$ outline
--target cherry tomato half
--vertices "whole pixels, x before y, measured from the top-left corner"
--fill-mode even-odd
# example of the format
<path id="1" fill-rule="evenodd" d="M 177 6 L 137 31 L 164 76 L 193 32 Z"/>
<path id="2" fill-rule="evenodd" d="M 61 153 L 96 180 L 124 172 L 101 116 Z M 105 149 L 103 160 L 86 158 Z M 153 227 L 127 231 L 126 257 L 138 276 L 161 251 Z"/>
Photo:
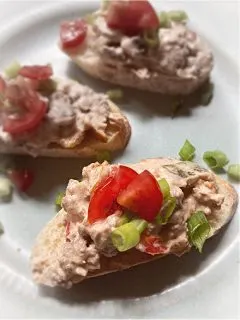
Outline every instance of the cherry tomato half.
<path id="1" fill-rule="evenodd" d="M 106 20 L 108 27 L 113 29 L 117 29 L 121 30 L 125 34 L 130 35 L 135 35 L 140 33 L 145 30 L 158 29 L 160 24 L 159 19 L 155 11 L 149 1 L 145 0 L 130 0 L 126 1 L 118 0 L 110 1 L 107 13 Z"/>
<path id="2" fill-rule="evenodd" d="M 134 213 L 143 219 L 149 221 L 153 221 L 159 212 L 163 202 L 163 196 L 158 184 L 154 177 L 149 171 L 145 170 L 134 179 L 127 187 L 127 188 L 120 193 L 117 199 L 118 204 Z"/>
<path id="3" fill-rule="evenodd" d="M 116 207 L 116 200 L 119 193 L 126 188 L 131 181 L 138 175 L 135 171 L 127 167 L 123 166 L 119 166 L 119 167 L 112 170 L 111 174 L 101 181 L 95 188 L 90 201 L 88 212 L 88 219 L 89 223 L 93 223 L 99 219 L 103 219 L 112 214 Z"/>
<path id="4" fill-rule="evenodd" d="M 31 105 L 32 109 L 25 113 L 24 115 L 17 118 L 11 118 L 6 116 L 4 120 L 3 126 L 3 130 L 13 135 L 20 134 L 33 129 L 37 127 L 37 126 L 45 115 L 47 108 L 47 103 L 39 99 L 34 102 L 34 105 Z M 30 107 L 27 102 L 26 102 L 25 106 Z"/>
<path id="5" fill-rule="evenodd" d="M 72 21 L 66 21 L 61 24 L 60 31 L 60 38 L 61 44 L 64 49 L 68 49 L 75 48 L 80 45 L 81 45 L 84 40 L 85 40 L 87 32 L 87 26 L 86 22 L 80 19 Z"/>
<path id="6" fill-rule="evenodd" d="M 53 74 L 53 71 L 51 66 L 49 65 L 42 66 L 36 65 L 34 66 L 24 66 L 20 69 L 19 74 L 20 75 L 26 78 L 27 78 L 35 80 L 46 80 L 50 78 Z"/>
<path id="7" fill-rule="evenodd" d="M 19 191 L 24 192 L 26 192 L 32 184 L 34 179 L 34 175 L 32 171 L 25 169 L 23 169 L 19 170 L 15 169 L 13 170 L 8 170 L 8 172 L 7 173 L 9 178 Z"/>

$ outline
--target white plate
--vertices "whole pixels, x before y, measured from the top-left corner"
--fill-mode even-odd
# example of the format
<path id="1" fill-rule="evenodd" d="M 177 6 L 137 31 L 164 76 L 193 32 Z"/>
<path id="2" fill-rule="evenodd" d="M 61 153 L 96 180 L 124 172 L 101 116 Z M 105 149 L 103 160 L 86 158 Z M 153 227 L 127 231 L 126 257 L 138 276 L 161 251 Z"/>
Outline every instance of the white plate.
<path id="1" fill-rule="evenodd" d="M 41 291 L 32 283 L 28 263 L 30 249 L 38 232 L 54 214 L 54 198 L 57 190 L 62 189 L 70 177 L 79 177 L 84 162 L 77 160 L 17 158 L 20 164 L 36 169 L 37 176 L 35 185 L 27 197 L 21 198 L 15 194 L 12 204 L 0 204 L 0 219 L 4 224 L 6 232 L 0 240 L 0 317 L 85 317 L 145 317 L 170 318 L 237 317 L 238 286 L 236 281 L 238 270 L 238 215 L 236 215 L 226 229 L 206 244 L 202 256 L 194 251 L 181 258 L 169 257 L 131 270 L 94 279 L 75 287 L 70 291 L 46 289 Z M 215 87 L 215 94 L 211 105 L 195 107 L 172 120 L 166 105 L 161 105 L 159 95 L 126 90 L 127 102 L 121 107 L 129 118 L 133 129 L 131 141 L 127 149 L 114 160 L 118 162 L 136 162 L 143 158 L 164 155 L 175 156 L 185 139 L 189 138 L 197 148 L 197 159 L 202 165 L 201 156 L 205 150 L 218 148 L 226 152 L 232 162 L 239 162 L 239 138 L 238 125 L 239 113 L 237 65 L 234 61 L 234 56 L 237 52 L 237 5 L 233 2 L 228 4 L 193 1 L 187 2 L 161 4 L 161 8 L 184 8 L 189 12 L 194 28 L 199 30 L 211 45 L 215 56 L 215 67 L 212 77 Z M 24 63 L 45 63 L 52 62 L 56 74 L 76 78 L 100 91 L 105 91 L 110 86 L 100 81 L 96 81 L 81 73 L 57 48 L 58 27 L 61 20 L 81 15 L 96 8 L 97 4 L 93 2 L 62 3 L 45 7 L 36 13 L 32 13 L 8 25 L 1 33 L 0 45 L 1 49 L 0 69 L 16 59 Z M 221 13 L 228 23 L 222 25 Z M 160 3 L 156 2 L 156 6 L 160 11 Z"/>

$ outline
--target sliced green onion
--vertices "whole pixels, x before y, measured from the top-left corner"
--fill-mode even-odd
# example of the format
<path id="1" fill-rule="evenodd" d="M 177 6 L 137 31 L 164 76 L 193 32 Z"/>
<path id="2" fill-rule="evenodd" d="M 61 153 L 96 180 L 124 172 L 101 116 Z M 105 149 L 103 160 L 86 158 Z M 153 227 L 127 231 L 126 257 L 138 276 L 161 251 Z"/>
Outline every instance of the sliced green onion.
<path id="1" fill-rule="evenodd" d="M 147 228 L 148 224 L 146 220 L 142 219 L 135 219 L 130 222 L 137 228 L 137 229 L 140 234 Z"/>
<path id="2" fill-rule="evenodd" d="M 4 228 L 1 222 L 0 223 L 0 235 L 4 234 Z"/>
<path id="3" fill-rule="evenodd" d="M 112 231 L 111 236 L 112 242 L 114 246 L 118 251 L 123 252 L 128 250 L 136 246 L 140 241 L 140 236 L 142 232 L 146 229 L 147 225 L 148 225 L 146 221 L 142 219 L 135 219 L 131 221 L 118 227 L 114 230 Z"/>
<path id="4" fill-rule="evenodd" d="M 112 231 L 111 236 L 112 242 L 114 246 L 118 251 L 123 252 L 128 250 L 134 247 L 139 243 L 140 239 L 140 234 L 135 225 L 130 222 L 119 227 Z"/>
<path id="5" fill-rule="evenodd" d="M 159 185 L 164 198 L 165 199 L 167 199 L 170 195 L 170 187 L 166 179 L 165 178 L 161 178 L 163 179 L 158 180 L 158 183 Z"/>
<path id="6" fill-rule="evenodd" d="M 62 200 L 65 194 L 63 192 L 59 192 L 57 196 L 56 195 L 55 204 L 57 206 L 61 206 L 62 202 Z"/>
<path id="7" fill-rule="evenodd" d="M 237 181 L 240 181 L 240 164 L 231 164 L 233 165 L 229 165 L 227 172 L 228 176 L 233 179 Z"/>
<path id="8" fill-rule="evenodd" d="M 8 79 L 12 79 L 17 77 L 19 72 L 21 68 L 21 65 L 16 61 L 15 61 L 5 69 L 4 72 Z"/>
<path id="9" fill-rule="evenodd" d="M 99 151 L 97 154 L 97 161 L 100 163 L 104 163 L 102 162 L 106 161 L 110 162 L 111 160 L 111 153 L 108 151 Z"/>
<path id="10" fill-rule="evenodd" d="M 40 81 L 38 91 L 39 91 L 43 94 L 48 96 L 49 95 L 50 95 L 56 91 L 57 87 L 57 82 L 55 80 L 51 79 L 48 79 Z"/>
<path id="11" fill-rule="evenodd" d="M 193 245 L 198 249 L 201 254 L 202 250 L 204 244 L 210 233 L 211 229 L 211 227 L 205 215 L 202 211 L 198 211 L 192 214 L 192 215 L 187 221 L 188 236 L 191 243 Z"/>
<path id="12" fill-rule="evenodd" d="M 158 32 L 155 31 L 151 32 L 149 30 L 145 30 L 147 31 L 144 31 L 143 36 L 145 43 L 146 41 L 147 46 L 153 48 L 158 46 L 159 42 Z"/>
<path id="13" fill-rule="evenodd" d="M 185 11 L 181 10 L 171 10 L 173 11 L 168 11 L 168 15 L 169 19 L 175 22 L 179 22 L 186 21 L 188 20 L 188 16 Z"/>
<path id="14" fill-rule="evenodd" d="M 168 221 L 173 213 L 175 209 L 176 205 L 176 198 L 174 197 L 169 197 L 167 201 L 164 205 L 163 209 L 161 211 L 157 216 L 156 218 L 156 222 L 159 224 L 164 225 L 168 223 Z"/>
<path id="15" fill-rule="evenodd" d="M 227 165 L 229 161 L 227 157 L 223 152 L 219 150 L 214 150 L 216 151 L 208 151 L 203 154 L 203 159 L 208 166 L 212 169 L 217 169 L 222 168 L 226 165 Z"/>
<path id="16" fill-rule="evenodd" d="M 11 199 L 12 193 L 12 185 L 9 179 L 0 177 L 0 200 L 5 201 L 9 201 Z"/>
<path id="17" fill-rule="evenodd" d="M 114 89 L 107 91 L 108 98 L 112 100 L 118 100 L 123 98 L 123 91 L 120 89 Z"/>
<path id="18" fill-rule="evenodd" d="M 159 16 L 160 24 L 160 28 L 169 28 L 171 25 L 171 23 L 167 12 L 163 11 L 161 12 L 160 12 Z"/>
<path id="19" fill-rule="evenodd" d="M 191 161 L 193 159 L 194 155 L 196 149 L 195 148 L 189 141 L 190 140 L 186 140 L 184 144 L 180 150 L 179 153 L 179 157 L 180 155 L 181 160 L 187 161 Z"/>

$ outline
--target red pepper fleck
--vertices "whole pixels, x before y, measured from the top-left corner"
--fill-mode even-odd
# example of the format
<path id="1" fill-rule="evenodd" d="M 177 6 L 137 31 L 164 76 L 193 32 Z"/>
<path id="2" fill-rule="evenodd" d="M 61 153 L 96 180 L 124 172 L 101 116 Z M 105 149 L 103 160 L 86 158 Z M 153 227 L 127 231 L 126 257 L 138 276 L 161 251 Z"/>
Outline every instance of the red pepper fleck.
<path id="1" fill-rule="evenodd" d="M 161 243 L 161 239 L 159 236 L 149 235 L 149 236 L 144 234 L 142 237 L 141 242 L 145 247 L 145 252 L 152 255 L 161 254 L 165 253 L 167 249 L 168 248 Z"/>

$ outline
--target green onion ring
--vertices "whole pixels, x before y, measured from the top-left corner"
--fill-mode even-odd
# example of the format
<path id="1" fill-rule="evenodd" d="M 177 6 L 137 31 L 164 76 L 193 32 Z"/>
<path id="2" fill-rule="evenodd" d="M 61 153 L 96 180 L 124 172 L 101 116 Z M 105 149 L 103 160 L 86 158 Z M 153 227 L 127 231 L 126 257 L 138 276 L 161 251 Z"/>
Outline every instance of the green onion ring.
<path id="1" fill-rule="evenodd" d="M 179 153 L 179 157 L 180 155 L 181 160 L 186 161 L 191 161 L 193 159 L 194 155 L 196 149 L 195 148 L 189 141 L 190 140 L 186 140 L 184 144 L 180 150 Z"/>
<path id="2" fill-rule="evenodd" d="M 216 151 L 206 151 L 203 155 L 203 159 L 208 166 L 212 169 L 218 169 L 222 168 L 226 165 L 227 165 L 229 161 L 227 157 L 223 152 L 219 150 L 214 150 Z"/>

